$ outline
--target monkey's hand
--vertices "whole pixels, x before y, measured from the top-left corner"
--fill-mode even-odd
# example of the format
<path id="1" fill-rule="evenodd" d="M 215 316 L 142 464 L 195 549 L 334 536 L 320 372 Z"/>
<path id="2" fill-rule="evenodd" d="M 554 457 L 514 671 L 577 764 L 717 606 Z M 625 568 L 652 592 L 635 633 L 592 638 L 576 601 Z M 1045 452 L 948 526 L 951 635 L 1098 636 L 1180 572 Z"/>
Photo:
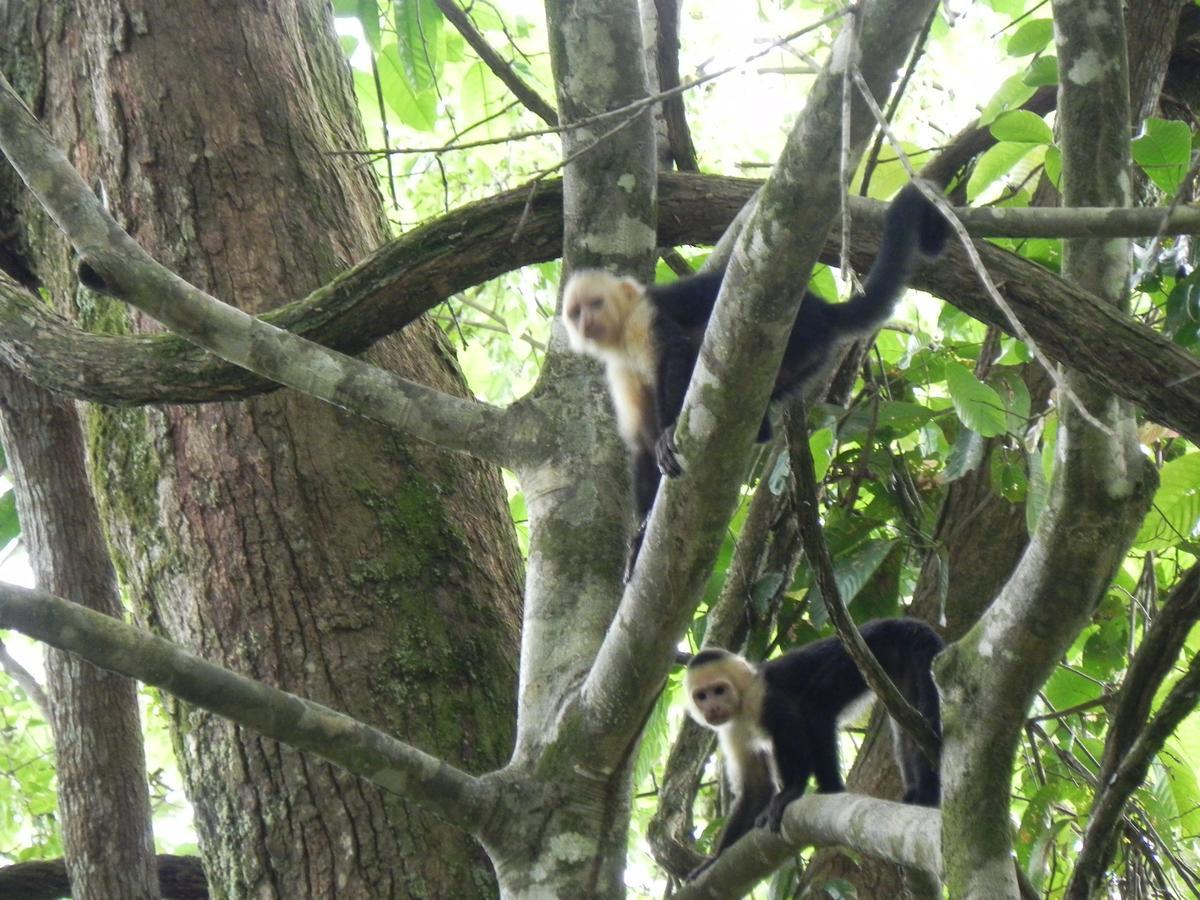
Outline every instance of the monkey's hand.
<path id="1" fill-rule="evenodd" d="M 671 478 L 679 477 L 684 472 L 678 458 L 674 435 L 674 427 L 665 429 L 656 442 L 655 450 L 656 460 L 661 473 L 665 476 Z"/>
<path id="2" fill-rule="evenodd" d="M 776 794 L 770 801 L 766 809 L 758 818 L 756 822 L 756 826 L 768 828 L 774 834 L 780 834 L 782 819 L 786 808 L 793 798 L 782 794 Z"/>
<path id="3" fill-rule="evenodd" d="M 715 856 L 707 859 L 686 875 L 685 881 L 690 882 L 696 880 L 719 858 Z"/>

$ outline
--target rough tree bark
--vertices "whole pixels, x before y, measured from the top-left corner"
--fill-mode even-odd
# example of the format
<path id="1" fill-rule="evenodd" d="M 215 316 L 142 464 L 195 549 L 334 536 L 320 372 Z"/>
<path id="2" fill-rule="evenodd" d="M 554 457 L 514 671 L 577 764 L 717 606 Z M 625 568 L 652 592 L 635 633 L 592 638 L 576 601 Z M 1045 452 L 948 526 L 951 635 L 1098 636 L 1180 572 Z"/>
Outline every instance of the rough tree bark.
<path id="1" fill-rule="evenodd" d="M 87 425 L 92 475 L 119 571 L 145 623 L 212 660 L 360 716 L 469 768 L 492 768 L 508 757 L 519 602 L 519 561 L 503 491 L 494 470 L 460 457 L 448 457 L 307 398 L 283 393 L 241 405 L 90 410 Z M 2 8 L 6 33 L 15 36 L 5 66 L 85 177 L 103 186 L 115 213 L 157 259 L 243 309 L 262 311 L 325 282 L 386 239 L 379 199 L 369 174 L 327 152 L 362 142 L 347 74 L 324 2 L 298 0 L 265 6 L 190 4 L 137 8 L 116 2 L 12 4 Z M 472 839 L 339 771 L 178 703 L 169 706 L 215 896 L 492 896 L 491 868 Z M 70 257 L 46 219 L 28 208 L 37 269 L 59 304 L 99 331 L 149 330 L 150 322 L 75 288 Z M 433 328 L 421 323 L 373 350 L 374 360 L 459 396 L 465 392 L 451 355 Z"/>
<path id="2" fill-rule="evenodd" d="M 46 648 L 46 686 L 55 750 L 59 818 L 71 895 L 79 900 L 135 900 L 160 896 L 146 770 L 135 684 L 131 680 L 96 668 L 76 656 Z M 24 538 L 38 586 L 118 618 L 123 617 L 115 575 L 106 548 L 85 467 L 83 438 L 74 402 L 54 395 L 0 365 L 0 437 L 14 476 Z"/>

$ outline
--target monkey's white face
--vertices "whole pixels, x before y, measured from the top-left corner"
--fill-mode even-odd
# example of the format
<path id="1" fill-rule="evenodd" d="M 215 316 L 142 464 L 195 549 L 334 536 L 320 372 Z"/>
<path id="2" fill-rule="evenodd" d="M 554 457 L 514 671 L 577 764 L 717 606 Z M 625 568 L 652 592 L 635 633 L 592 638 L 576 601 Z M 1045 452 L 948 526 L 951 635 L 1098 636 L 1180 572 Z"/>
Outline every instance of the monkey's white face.
<path id="1" fill-rule="evenodd" d="M 710 727 L 717 728 L 727 723 L 735 717 L 740 710 L 741 702 L 740 692 L 730 681 L 720 678 L 714 679 L 699 679 L 691 688 L 691 700 L 695 709 Z"/>
<path id="2" fill-rule="evenodd" d="M 643 289 L 630 278 L 619 278 L 605 271 L 584 269 L 573 274 L 564 289 L 563 316 L 572 349 L 578 352 L 601 356 L 603 351 L 616 349 L 621 342 L 627 320 L 643 294 Z"/>

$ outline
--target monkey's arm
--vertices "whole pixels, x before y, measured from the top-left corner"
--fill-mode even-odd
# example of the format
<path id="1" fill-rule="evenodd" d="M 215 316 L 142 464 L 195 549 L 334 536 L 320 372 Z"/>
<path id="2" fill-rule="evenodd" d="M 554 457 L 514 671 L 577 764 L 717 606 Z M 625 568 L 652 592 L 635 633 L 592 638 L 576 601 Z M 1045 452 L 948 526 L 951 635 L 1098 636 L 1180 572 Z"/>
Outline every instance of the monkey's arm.
<path id="1" fill-rule="evenodd" d="M 731 810 L 725 827 L 715 847 L 716 856 L 721 853 L 754 827 L 759 816 L 768 806 L 775 792 L 775 786 L 771 775 L 768 758 L 765 750 L 753 754 L 752 763 L 743 766 L 738 796 Z"/>
<path id="2" fill-rule="evenodd" d="M 679 477 L 682 473 L 674 440 L 674 428 L 683 404 L 696 359 L 696 353 L 686 335 L 679 329 L 674 327 L 664 317 L 660 325 L 658 337 L 660 355 L 655 399 L 660 430 L 655 446 L 655 454 L 659 469 L 666 477 Z"/>

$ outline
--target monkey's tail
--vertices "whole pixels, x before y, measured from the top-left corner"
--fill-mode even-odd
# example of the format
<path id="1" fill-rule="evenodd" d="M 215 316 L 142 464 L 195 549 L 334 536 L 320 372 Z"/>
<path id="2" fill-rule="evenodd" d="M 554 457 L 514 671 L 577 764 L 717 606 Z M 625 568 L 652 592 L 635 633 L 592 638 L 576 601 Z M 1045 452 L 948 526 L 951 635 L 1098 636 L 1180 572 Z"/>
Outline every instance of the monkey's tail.
<path id="1" fill-rule="evenodd" d="M 934 258 L 944 250 L 948 234 L 948 225 L 934 205 L 924 197 L 915 185 L 907 184 L 890 204 L 885 218 L 884 231 L 877 256 L 867 276 L 863 291 L 844 303 L 830 305 L 832 324 L 841 335 L 867 335 L 883 325 L 891 315 L 895 302 L 906 286 L 919 257 Z"/>

